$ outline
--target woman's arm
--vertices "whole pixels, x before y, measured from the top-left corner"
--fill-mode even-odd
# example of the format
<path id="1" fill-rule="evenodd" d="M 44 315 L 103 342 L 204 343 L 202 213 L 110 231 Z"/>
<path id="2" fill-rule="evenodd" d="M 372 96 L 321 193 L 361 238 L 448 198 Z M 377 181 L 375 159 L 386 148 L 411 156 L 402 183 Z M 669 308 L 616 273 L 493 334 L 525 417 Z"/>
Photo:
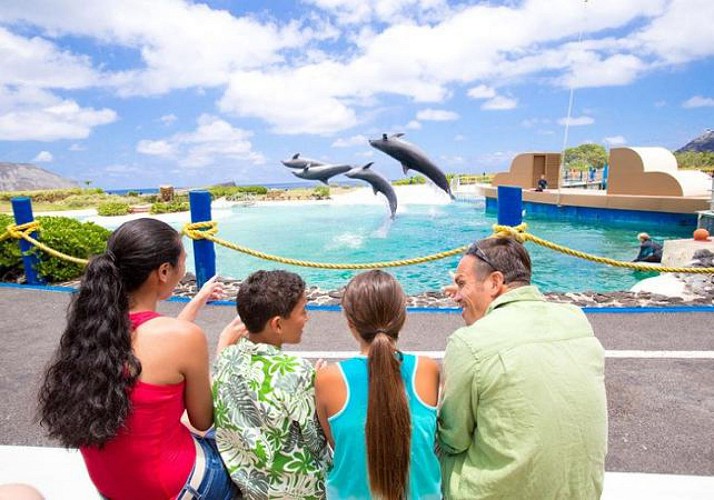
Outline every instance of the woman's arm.
<path id="1" fill-rule="evenodd" d="M 207 430 L 213 424 L 213 406 L 209 375 L 209 361 L 207 341 L 205 334 L 197 325 L 190 323 L 184 323 L 185 328 L 176 336 L 180 339 L 179 360 L 179 368 L 184 377 L 186 383 L 184 397 L 188 417 L 192 426 L 201 431 Z"/>
<path id="2" fill-rule="evenodd" d="M 223 291 L 222 284 L 217 281 L 217 276 L 214 276 L 206 282 L 187 305 L 183 309 L 176 318 L 186 321 L 194 322 L 199 312 L 206 304 L 209 300 L 217 300 L 223 297 Z"/>

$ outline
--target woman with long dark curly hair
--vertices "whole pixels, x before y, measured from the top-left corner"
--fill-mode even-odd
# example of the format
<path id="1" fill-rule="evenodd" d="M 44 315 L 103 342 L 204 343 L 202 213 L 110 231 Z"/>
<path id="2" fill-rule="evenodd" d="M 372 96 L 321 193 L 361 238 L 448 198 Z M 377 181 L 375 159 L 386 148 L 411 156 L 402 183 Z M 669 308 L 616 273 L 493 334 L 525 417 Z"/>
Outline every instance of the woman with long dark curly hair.
<path id="1" fill-rule="evenodd" d="M 214 280 L 209 281 L 175 319 L 156 313 L 158 301 L 168 298 L 185 272 L 185 254 L 179 234 L 167 224 L 155 219 L 144 218 L 123 223 L 109 238 L 106 253 L 91 258 L 68 311 L 67 323 L 54 358 L 47 370 L 39 397 L 40 423 L 65 446 L 80 448 L 92 482 L 103 496 L 112 499 L 153 499 L 176 498 L 232 498 L 236 491 L 222 465 L 213 439 L 195 436 L 180 421 L 185 410 L 192 426 L 200 431 L 209 430 L 213 421 L 207 340 L 203 331 L 193 321 L 203 305 L 221 290 Z M 219 347 L 232 341 L 241 325 L 235 320 L 220 334 Z"/>
<path id="2" fill-rule="evenodd" d="M 389 500 L 441 498 L 441 481 L 439 464 L 434 451 L 436 435 L 436 408 L 439 380 L 439 368 L 435 360 L 403 353 L 397 347 L 398 337 L 406 318 L 405 296 L 399 283 L 388 273 L 376 270 L 356 275 L 347 286 L 342 299 L 342 304 L 350 332 L 359 345 L 361 356 L 346 360 L 319 370 L 315 381 L 318 418 L 334 451 L 333 466 L 327 476 L 327 499 L 374 498 Z"/>

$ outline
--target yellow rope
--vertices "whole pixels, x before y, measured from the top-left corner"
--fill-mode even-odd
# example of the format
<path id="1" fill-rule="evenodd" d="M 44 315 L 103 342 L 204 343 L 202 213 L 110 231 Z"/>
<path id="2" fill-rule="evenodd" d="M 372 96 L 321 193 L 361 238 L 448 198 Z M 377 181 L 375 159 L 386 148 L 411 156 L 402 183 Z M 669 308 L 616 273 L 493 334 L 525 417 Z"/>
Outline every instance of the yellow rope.
<path id="1" fill-rule="evenodd" d="M 336 263 L 324 263 L 281 257 L 254 250 L 216 237 L 218 230 L 216 221 L 186 223 L 182 232 L 193 240 L 204 239 L 225 247 L 254 257 L 297 266 L 337 270 L 357 270 L 396 267 L 420 264 L 441 259 L 460 254 L 466 251 L 468 245 L 422 257 L 390 261 L 346 264 Z M 493 227 L 494 237 L 511 237 L 522 243 L 528 241 L 571 256 L 616 267 L 655 272 L 699 274 L 714 274 L 714 268 L 664 267 L 647 264 L 619 261 L 590 254 L 550 242 L 527 232 L 527 224 L 524 223 L 514 227 L 495 224 Z M 53 249 L 31 237 L 30 233 L 39 230 L 40 226 L 38 220 L 18 225 L 14 224 L 8 225 L 5 232 L 0 237 L 0 242 L 8 238 L 24 239 L 36 247 L 54 257 L 80 265 L 86 265 L 88 260 L 70 256 Z"/>
<path id="2" fill-rule="evenodd" d="M 186 223 L 182 233 L 195 240 L 205 239 L 225 247 L 259 258 L 292 265 L 306 267 L 339 270 L 373 269 L 414 265 L 445 258 L 463 253 L 468 247 L 467 245 L 450 250 L 422 257 L 391 261 L 346 264 L 324 263 L 281 257 L 261 252 L 229 242 L 215 236 L 218 230 L 216 221 L 206 221 L 208 222 Z"/>
<path id="3" fill-rule="evenodd" d="M 18 239 L 24 239 L 36 247 L 54 257 L 80 265 L 86 265 L 89 260 L 73 257 L 65 254 L 51 248 L 30 236 L 30 233 L 39 230 L 41 224 L 37 221 L 31 221 L 31 222 L 19 225 L 13 224 L 7 226 L 7 232 L 9 236 Z"/>
<path id="4" fill-rule="evenodd" d="M 714 273 L 714 268 L 710 267 L 695 268 L 687 267 L 673 267 L 655 266 L 650 264 L 646 264 L 620 261 L 608 258 L 600 257 L 550 242 L 526 232 L 527 224 L 523 223 L 514 227 L 495 224 L 493 227 L 494 237 L 511 237 L 522 243 L 526 241 L 531 241 L 537 244 L 562 253 L 583 259 L 616 267 L 647 271 L 654 271 L 664 273 L 710 274 Z"/>

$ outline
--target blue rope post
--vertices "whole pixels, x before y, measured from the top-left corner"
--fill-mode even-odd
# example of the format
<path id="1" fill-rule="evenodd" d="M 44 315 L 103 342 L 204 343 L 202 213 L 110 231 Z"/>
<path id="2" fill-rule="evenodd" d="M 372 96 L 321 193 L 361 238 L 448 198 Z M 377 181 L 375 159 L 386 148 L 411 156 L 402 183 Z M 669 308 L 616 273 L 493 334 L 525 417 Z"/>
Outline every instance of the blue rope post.
<path id="1" fill-rule="evenodd" d="M 46 282 L 41 278 L 37 272 L 37 267 L 39 260 L 36 254 L 28 252 L 32 249 L 32 245 L 24 239 L 20 239 L 19 244 L 22 255 L 25 275 L 27 283 L 31 285 L 40 285 Z M 31 222 L 34 220 L 32 209 L 31 200 L 29 197 L 16 197 L 11 199 L 12 207 L 16 224 L 19 225 Z M 33 239 L 39 239 L 36 230 L 29 234 Z"/>
<path id="2" fill-rule="evenodd" d="M 523 207 L 522 200 L 522 188 L 511 186 L 498 186 L 497 197 L 497 219 L 499 225 L 516 226 L 521 224 Z"/>
<path id="3" fill-rule="evenodd" d="M 199 240 L 193 240 L 194 258 L 196 274 L 197 286 L 200 289 L 206 281 L 216 274 L 215 251 L 214 243 L 204 239 Z M 210 221 L 212 220 L 211 209 L 211 196 L 209 191 L 189 191 L 191 223 Z"/>

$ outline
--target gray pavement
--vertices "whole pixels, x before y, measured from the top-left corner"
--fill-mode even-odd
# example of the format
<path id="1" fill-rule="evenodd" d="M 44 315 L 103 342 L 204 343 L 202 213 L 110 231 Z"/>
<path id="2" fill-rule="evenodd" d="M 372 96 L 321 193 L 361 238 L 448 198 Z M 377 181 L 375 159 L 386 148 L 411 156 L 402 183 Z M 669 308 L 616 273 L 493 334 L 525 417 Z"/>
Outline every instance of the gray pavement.
<path id="1" fill-rule="evenodd" d="M 661 359 L 648 357 L 647 351 L 703 351 L 714 352 L 714 312 L 692 313 L 598 313 L 589 315 L 597 336 L 608 351 L 638 350 L 645 358 L 607 358 L 606 379 L 610 420 L 609 450 L 606 467 L 608 471 L 714 475 L 714 359 Z M 69 294 L 39 290 L 0 287 L 0 309 L 2 344 L 0 354 L 0 445 L 57 446 L 57 442 L 47 439 L 34 420 L 36 394 L 42 370 L 56 346 L 63 327 Z M 431 313 L 410 313 L 399 346 L 408 351 L 442 351 L 449 333 L 463 324 L 459 314 Z M 290 349 L 304 351 L 351 351 L 355 348 L 340 312 L 312 311 L 301 344 Z M 210 345 L 215 345 L 219 331 L 236 314 L 233 307 L 208 305 L 197 322 L 207 333 Z M 184 304 L 164 301 L 158 311 L 176 315 Z"/>

